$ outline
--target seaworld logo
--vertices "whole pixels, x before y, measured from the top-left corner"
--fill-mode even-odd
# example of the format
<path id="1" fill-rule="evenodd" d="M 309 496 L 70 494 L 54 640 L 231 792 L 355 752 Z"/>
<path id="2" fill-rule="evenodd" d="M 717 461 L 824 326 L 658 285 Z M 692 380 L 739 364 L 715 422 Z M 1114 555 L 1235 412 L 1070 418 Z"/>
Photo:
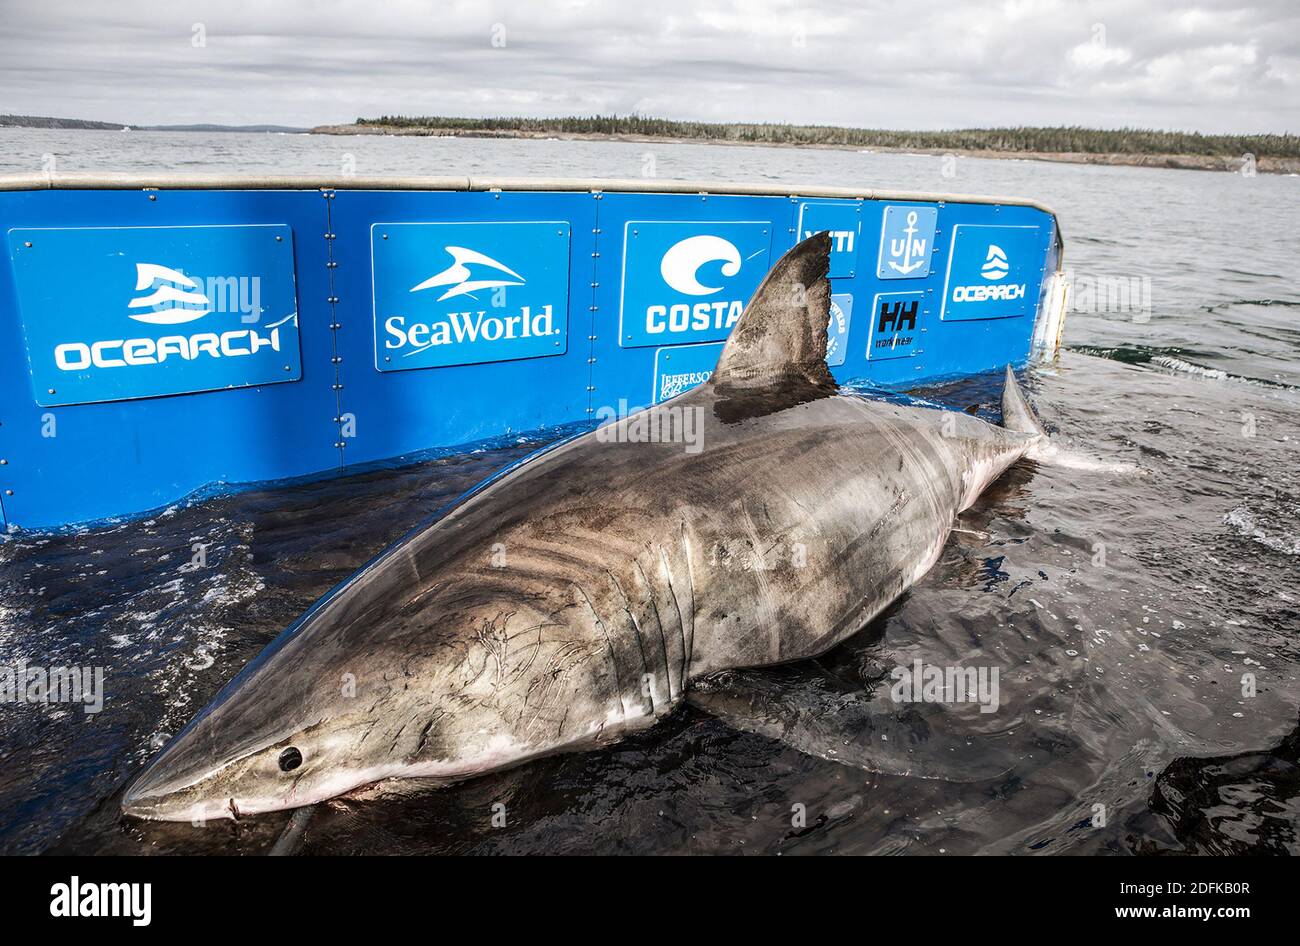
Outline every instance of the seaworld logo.
<path id="1" fill-rule="evenodd" d="M 479 290 L 512 286 L 521 286 L 525 284 L 523 277 L 502 263 L 482 253 L 461 246 L 445 246 L 444 250 L 453 257 L 453 264 L 441 272 L 412 287 L 411 292 L 417 292 L 432 288 L 451 286 L 438 297 L 438 302 L 460 295 L 471 294 Z M 472 272 L 469 263 L 484 267 L 499 274 L 493 278 L 471 279 Z M 506 275 L 513 278 L 503 280 L 500 275 Z"/>
<path id="2" fill-rule="evenodd" d="M 536 314 L 527 306 L 523 306 L 517 315 L 506 316 L 488 315 L 486 310 L 447 313 L 445 321 L 420 322 L 412 321 L 409 325 L 406 316 L 390 316 L 384 324 L 386 334 L 385 349 L 394 350 L 410 347 L 402 356 L 407 357 L 438 346 L 487 341 L 526 339 L 560 334 L 560 330 L 554 326 L 553 305 L 547 304 Z"/>
<path id="3" fill-rule="evenodd" d="M 527 339 L 560 334 L 560 330 L 554 326 L 554 306 L 547 304 L 535 313 L 530 306 L 521 306 L 517 314 L 507 315 L 489 314 L 488 310 L 449 311 L 441 318 L 428 321 L 413 320 L 404 315 L 394 315 L 385 320 L 385 348 L 391 351 L 403 349 L 402 356 L 409 357 L 439 346 Z M 474 298 L 473 292 L 489 289 L 500 291 L 509 286 L 525 286 L 525 278 L 505 264 L 483 253 L 461 246 L 445 246 L 444 250 L 454 259 L 451 266 L 412 287 L 408 292 L 417 293 L 431 288 L 448 287 L 438 298 L 438 302 L 464 295 Z M 500 305 L 505 299 L 503 294 L 494 298 L 493 305 Z"/>

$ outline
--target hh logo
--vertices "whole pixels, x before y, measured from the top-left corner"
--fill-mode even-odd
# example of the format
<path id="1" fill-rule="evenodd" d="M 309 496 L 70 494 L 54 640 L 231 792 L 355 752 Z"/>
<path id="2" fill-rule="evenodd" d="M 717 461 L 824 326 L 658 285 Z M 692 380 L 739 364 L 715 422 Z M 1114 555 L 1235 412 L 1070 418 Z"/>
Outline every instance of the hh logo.
<path id="1" fill-rule="evenodd" d="M 301 376 L 291 229 L 281 225 L 229 225 L 223 226 L 53 229 L 9 232 L 36 399 L 44 407 L 236 388 L 295 380 Z M 49 291 L 66 283 L 66 273 L 75 266 L 80 276 L 75 305 L 68 305 L 68 295 Z"/>
<path id="2" fill-rule="evenodd" d="M 873 302 L 874 314 L 868 344 L 867 359 L 876 360 L 913 356 L 920 353 L 919 339 L 925 313 L 925 294 L 921 292 L 877 293 Z"/>
<path id="3" fill-rule="evenodd" d="M 896 279 L 921 278 L 929 275 L 938 210 L 932 207 L 888 206 L 884 212 L 877 275 L 879 279 Z"/>
<path id="4" fill-rule="evenodd" d="M 566 350 L 569 244 L 569 223 L 442 223 L 434 224 L 377 224 L 372 227 L 372 247 L 375 270 L 376 366 L 382 371 L 478 363 L 563 354 Z"/>
<path id="5" fill-rule="evenodd" d="M 758 222 L 711 223 L 630 222 L 626 224 L 619 343 L 625 347 L 723 340 L 741 316 L 743 307 L 767 271 L 771 238 L 771 224 Z"/>
<path id="6" fill-rule="evenodd" d="M 1046 249 L 1043 243 L 1043 230 L 1032 226 L 995 226 L 960 224 L 955 227 L 941 318 L 947 320 L 982 319 L 1020 316 L 1032 311 L 1041 281 Z"/>

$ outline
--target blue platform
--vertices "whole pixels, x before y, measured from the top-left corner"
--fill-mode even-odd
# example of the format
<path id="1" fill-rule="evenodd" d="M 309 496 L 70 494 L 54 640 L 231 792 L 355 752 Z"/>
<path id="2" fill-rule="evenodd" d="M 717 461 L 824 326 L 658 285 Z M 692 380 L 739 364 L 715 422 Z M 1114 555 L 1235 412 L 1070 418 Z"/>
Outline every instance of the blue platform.
<path id="1" fill-rule="evenodd" d="M 834 240 L 830 363 L 837 378 L 904 388 L 1053 353 L 1059 333 L 1060 238 L 1054 216 L 1042 207 L 1008 200 L 875 194 L 838 190 L 716 192 L 684 185 L 502 182 L 422 187 L 408 182 L 201 182 L 80 181 L 74 186 L 0 178 L 0 223 L 7 259 L 0 267 L 0 498 L 7 527 L 46 528 L 141 513 L 218 483 L 230 486 L 335 472 L 416 453 L 594 417 L 603 407 L 650 405 L 707 379 L 734 320 L 772 262 L 804 235 L 830 229 Z"/>

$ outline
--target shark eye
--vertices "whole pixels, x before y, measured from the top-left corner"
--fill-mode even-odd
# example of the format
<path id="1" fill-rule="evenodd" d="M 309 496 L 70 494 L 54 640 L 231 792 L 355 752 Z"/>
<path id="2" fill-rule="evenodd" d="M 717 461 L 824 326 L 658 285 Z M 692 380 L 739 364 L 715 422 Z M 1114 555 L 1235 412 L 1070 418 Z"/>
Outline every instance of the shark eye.
<path id="1" fill-rule="evenodd" d="M 297 768 L 302 764 L 303 758 L 302 754 L 299 749 L 291 746 L 282 751 L 278 759 L 278 764 L 281 771 L 288 772 Z"/>

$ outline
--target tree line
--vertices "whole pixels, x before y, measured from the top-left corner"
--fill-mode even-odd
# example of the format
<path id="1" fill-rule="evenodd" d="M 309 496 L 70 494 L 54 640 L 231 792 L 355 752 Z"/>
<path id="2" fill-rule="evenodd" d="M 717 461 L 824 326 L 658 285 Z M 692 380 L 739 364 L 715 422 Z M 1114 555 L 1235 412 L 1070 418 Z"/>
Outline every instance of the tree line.
<path id="1" fill-rule="evenodd" d="M 486 134 L 501 132 L 532 134 L 594 134 L 730 141 L 761 144 L 830 145 L 928 150 L 983 150 L 1005 152 L 1163 154 L 1241 157 L 1245 155 L 1300 158 L 1300 136 L 1291 134 L 1221 135 L 1128 128 L 1106 130 L 1077 127 L 1024 127 L 935 131 L 903 131 L 830 126 L 763 123 L 714 123 L 666 120 L 635 115 L 543 118 L 510 117 L 488 118 L 462 118 L 438 116 L 386 116 L 358 119 L 357 124 L 404 129 L 423 129 Z"/>

